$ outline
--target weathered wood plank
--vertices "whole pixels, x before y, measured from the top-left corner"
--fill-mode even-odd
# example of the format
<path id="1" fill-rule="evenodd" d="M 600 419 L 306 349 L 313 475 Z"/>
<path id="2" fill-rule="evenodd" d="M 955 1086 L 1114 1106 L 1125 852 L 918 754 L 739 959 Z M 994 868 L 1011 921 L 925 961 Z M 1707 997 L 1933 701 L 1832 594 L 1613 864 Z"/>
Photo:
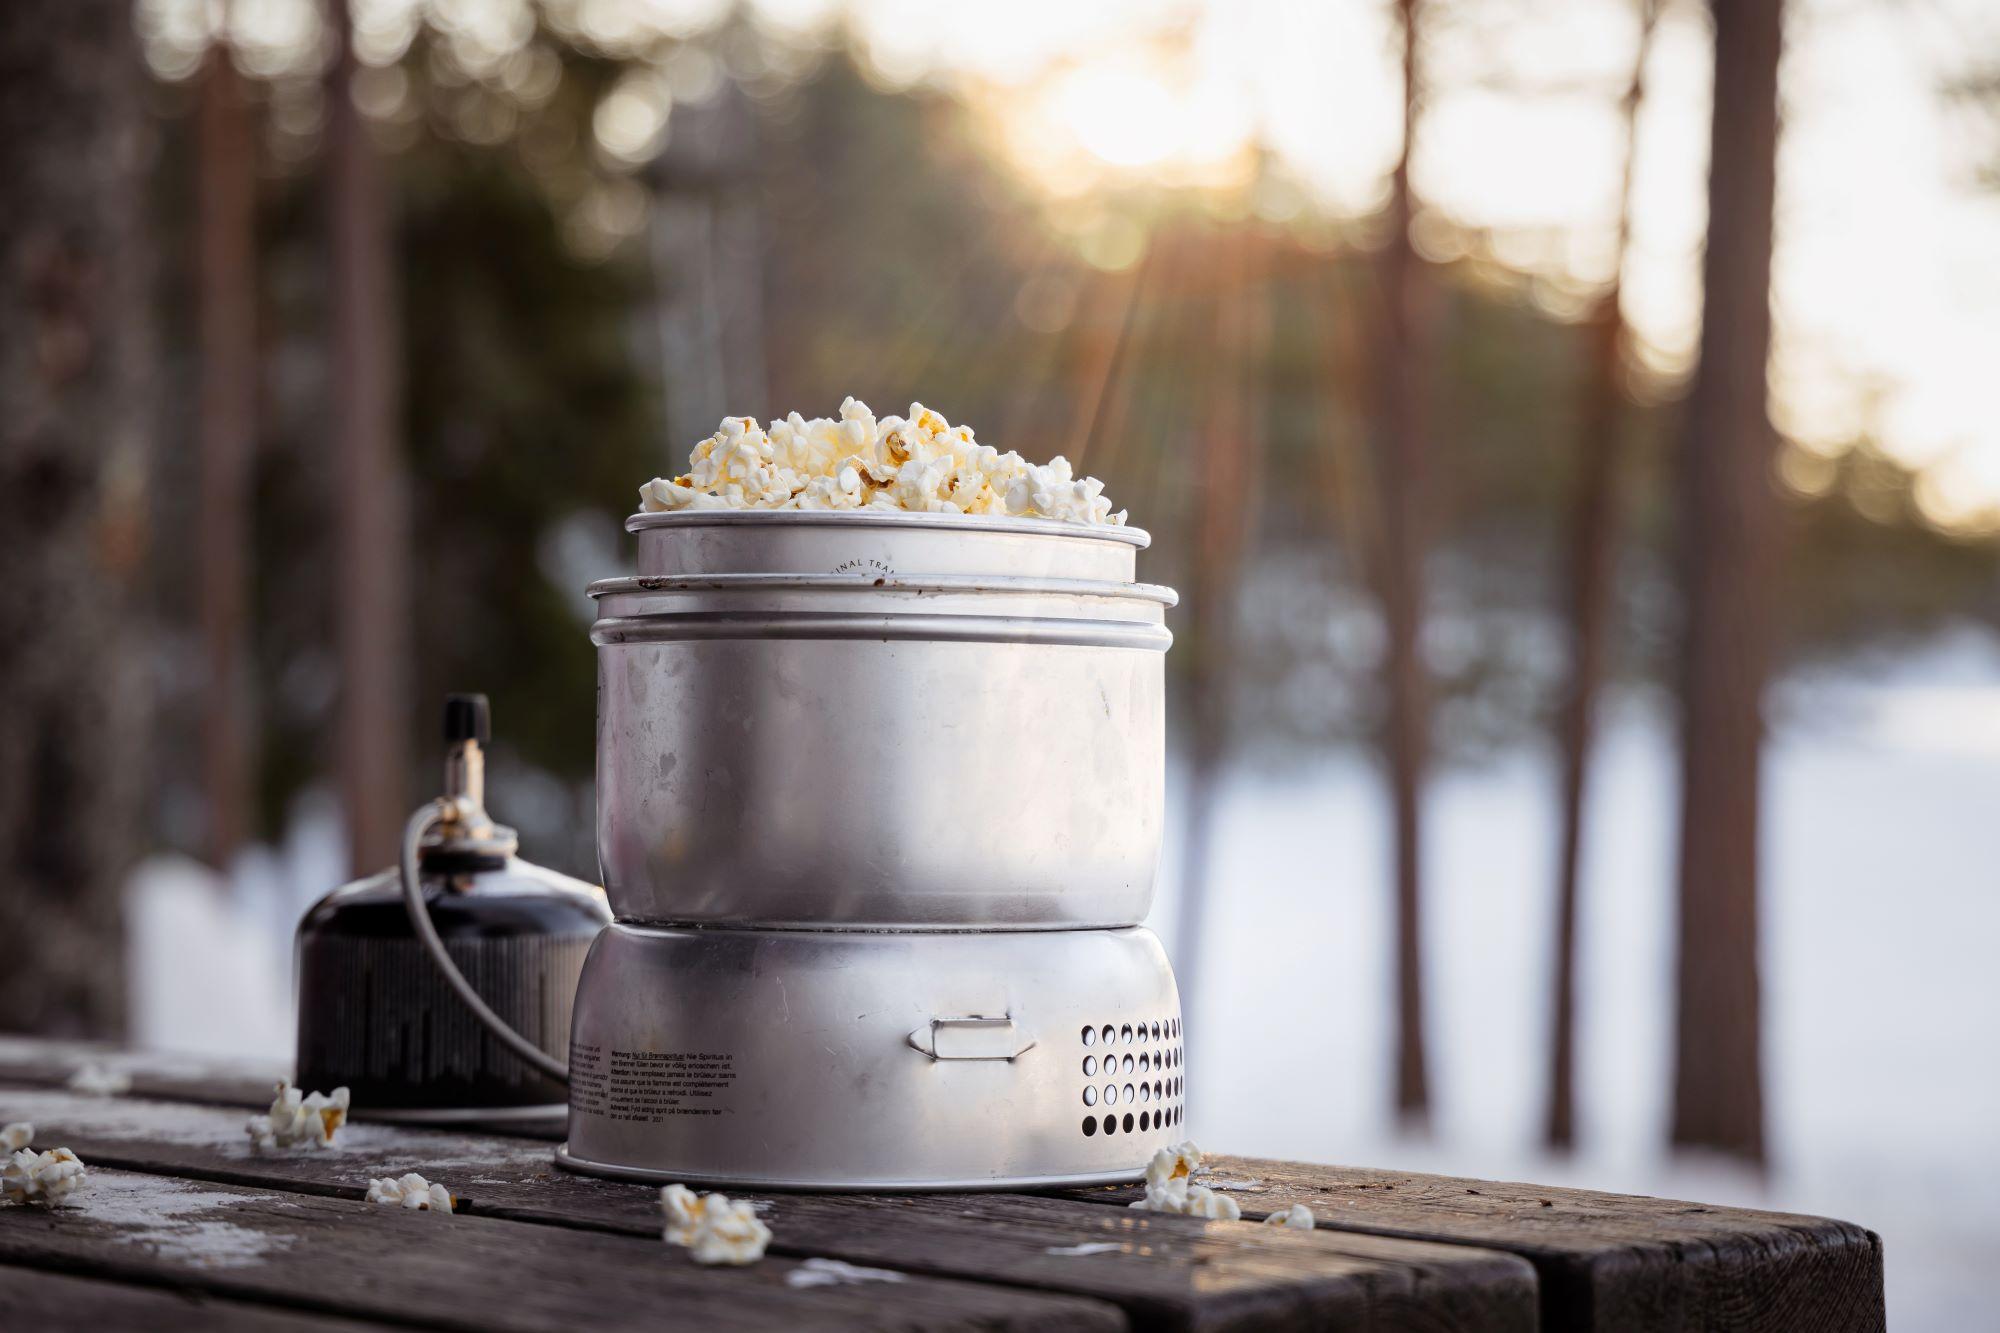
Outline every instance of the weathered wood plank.
<path id="1" fill-rule="evenodd" d="M 291 1074 L 290 1066 L 274 1061 L 130 1050 L 103 1043 L 50 1041 L 34 1038 L 0 1035 L 0 1079 L 15 1083 L 59 1087 L 85 1068 L 101 1069 L 130 1078 L 132 1094 L 192 1102 L 253 1107 L 270 1103 L 272 1085 Z"/>
<path id="2" fill-rule="evenodd" d="M 799 1265 L 782 1257 L 741 1269 L 706 1269 L 657 1239 L 531 1225 L 489 1217 L 435 1215 L 346 1200 L 97 1168 L 75 1206 L 52 1211 L 26 1207 L 0 1208 L 0 1263 L 192 1289 L 306 1311 L 471 1330 L 658 1329 L 665 1314 L 693 1326 L 722 1328 L 1123 1329 L 1127 1322 L 1114 1306 L 1077 1298 L 914 1276 L 899 1281 L 793 1289 L 786 1280 Z"/>
<path id="3" fill-rule="evenodd" d="M 24 1330 L 98 1329 L 102 1330 L 145 1329 L 150 1333 L 358 1333 L 383 1327 L 379 1322 L 297 1314 L 272 1307 L 216 1298 L 198 1291 L 135 1285 L 24 1268 L 0 1265 L 0 1308 L 6 1328 Z"/>
<path id="4" fill-rule="evenodd" d="M 1214 1179 L 1254 1181 L 1260 1188 L 1235 1194 L 1247 1215 L 1262 1216 L 1300 1202 L 1312 1208 L 1323 1229 L 1467 1244 L 1510 1251 L 1533 1262 L 1540 1280 L 1543 1327 L 1568 1330 L 1717 1329 L 1864 1333 L 1885 1328 L 1882 1241 L 1863 1227 L 1830 1219 L 1564 1188 L 1224 1156 L 1210 1158 Z M 1138 1193 L 1129 1187 L 1061 1192 L 1065 1197 L 1120 1206 Z"/>
<path id="5" fill-rule="evenodd" d="M 1264 1188 L 1237 1194 L 1251 1217 L 1301 1201 L 1314 1209 L 1325 1232 L 1433 1241 L 1509 1251 L 1531 1262 L 1540 1281 L 1543 1327 L 1576 1329 L 1711 1327 L 1753 1329 L 1878 1329 L 1884 1326 L 1881 1241 L 1864 1228 L 1825 1219 L 1566 1189 L 1236 1158 L 1215 1158 L 1216 1178 L 1257 1178 Z M 596 1184 L 548 1174 L 568 1182 L 544 1199 L 525 1198 L 513 1188 L 532 1193 L 533 1176 L 516 1180 L 491 1206 L 504 1213 L 578 1207 L 576 1191 Z M 635 1226 L 651 1200 L 616 1202 L 616 1194 L 582 1205 L 583 1224 Z M 47 1068 L 51 1046 L 0 1038 L 0 1078 L 10 1069 Z M 1063 1198 L 1122 1205 L 1136 1190 L 1063 1191 Z M 545 1154 L 546 1149 L 512 1142 L 515 1154 Z M 1137 1312 L 1149 1308 L 1133 1297 L 1126 1307 Z M 475 1153 L 483 1139 L 465 1139 Z"/>
<path id="6" fill-rule="evenodd" d="M 769 1196 L 765 1215 L 776 1235 L 773 1253 L 826 1256 L 860 1264 L 1112 1300 L 1141 1327 L 1528 1329 L 1535 1325 L 1533 1271 L 1521 1260 L 1494 1252 L 1331 1232 L 1308 1233 L 1136 1213 L 1050 1198 L 987 1194 L 946 1196 Z M 655 1190 L 559 1173 L 543 1143 L 369 1125 L 349 1126 L 333 1152 L 272 1155 L 253 1153 L 241 1133 L 241 1115 L 210 1108 L 0 1087 L 0 1115 L 34 1119 L 45 1143 L 65 1143 L 91 1162 L 257 1186 L 358 1197 L 370 1177 L 415 1169 L 454 1188 L 468 1213 L 653 1237 L 660 1226 Z M 1051 1254 L 1080 1245 L 1115 1247 L 1095 1254 Z"/>
<path id="7" fill-rule="evenodd" d="M 292 1076 L 290 1065 L 264 1059 L 233 1059 L 166 1052 L 129 1050 L 102 1043 L 56 1043 L 30 1038 L 0 1036 L 0 1081 L 61 1088 L 79 1071 L 89 1068 L 108 1071 L 129 1078 L 128 1096 L 256 1109 L 270 1105 L 274 1084 Z M 468 1132 L 485 1132 L 555 1141 L 566 1136 L 562 1115 L 532 1119 L 505 1117 L 458 1126 Z"/>

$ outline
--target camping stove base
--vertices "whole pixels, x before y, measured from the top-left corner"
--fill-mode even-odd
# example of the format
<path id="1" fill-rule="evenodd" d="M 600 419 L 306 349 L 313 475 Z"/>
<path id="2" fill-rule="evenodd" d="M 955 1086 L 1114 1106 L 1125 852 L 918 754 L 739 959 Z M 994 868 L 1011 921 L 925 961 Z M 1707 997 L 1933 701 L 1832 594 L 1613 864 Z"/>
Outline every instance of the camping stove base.
<path id="1" fill-rule="evenodd" d="M 875 1193 L 896 1192 L 967 1192 L 987 1190 L 1024 1190 L 1131 1184 L 1144 1180 L 1144 1168 L 1093 1175 L 1039 1176 L 922 1181 L 893 1178 L 878 1180 L 845 1180 L 831 1183 L 824 1180 L 726 1176 L 635 1167 L 589 1161 L 573 1156 L 566 1142 L 556 1149 L 555 1159 L 559 1167 L 574 1173 L 621 1181 L 661 1185 L 677 1183 L 706 1188 L 759 1191 L 791 1191 Z"/>
<path id="2" fill-rule="evenodd" d="M 666 928 L 614 923 L 597 938 L 578 985 L 572 1034 L 569 1138 L 556 1157 L 565 1169 L 613 1178 L 759 1189 L 903 1191 L 1050 1187 L 1133 1182 L 1156 1149 L 1186 1137 L 1180 1013 L 1172 971 L 1155 937 L 1143 928 L 1037 932 L 892 933 Z"/>

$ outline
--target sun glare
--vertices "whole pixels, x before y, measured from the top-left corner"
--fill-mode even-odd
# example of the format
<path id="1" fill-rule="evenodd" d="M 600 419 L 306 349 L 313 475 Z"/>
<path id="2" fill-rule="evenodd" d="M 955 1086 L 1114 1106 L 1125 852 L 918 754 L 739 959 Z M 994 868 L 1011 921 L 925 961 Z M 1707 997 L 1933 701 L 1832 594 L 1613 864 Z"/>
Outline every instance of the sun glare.
<path id="1" fill-rule="evenodd" d="M 1132 169 L 1156 164 L 1175 154 L 1183 139 L 1184 107 L 1158 78 L 1135 70 L 1085 67 L 1066 75 L 1055 90 L 1053 101 L 1058 117 L 1080 145 L 1110 165 Z"/>

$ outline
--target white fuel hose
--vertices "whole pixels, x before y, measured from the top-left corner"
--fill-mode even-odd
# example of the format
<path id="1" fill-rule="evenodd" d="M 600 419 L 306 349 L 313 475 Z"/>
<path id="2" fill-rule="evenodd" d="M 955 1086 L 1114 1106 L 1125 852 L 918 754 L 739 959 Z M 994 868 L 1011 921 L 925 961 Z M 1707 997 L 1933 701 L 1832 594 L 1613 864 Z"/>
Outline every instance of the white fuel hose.
<path id="1" fill-rule="evenodd" d="M 419 861 L 422 839 L 434 824 L 452 815 L 456 809 L 449 800 L 437 800 L 417 809 L 405 827 L 399 863 L 402 889 L 408 913 L 417 936 L 446 980 L 473 1013 L 513 1053 L 546 1076 L 568 1086 L 568 1067 L 516 1031 L 485 1002 L 456 967 L 433 923 L 422 894 Z"/>

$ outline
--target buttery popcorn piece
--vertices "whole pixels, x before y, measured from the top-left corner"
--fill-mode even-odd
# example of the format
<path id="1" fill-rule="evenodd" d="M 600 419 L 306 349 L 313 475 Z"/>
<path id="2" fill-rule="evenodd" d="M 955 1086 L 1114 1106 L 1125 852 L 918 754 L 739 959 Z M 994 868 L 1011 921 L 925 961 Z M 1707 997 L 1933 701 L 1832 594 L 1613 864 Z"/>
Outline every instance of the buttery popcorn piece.
<path id="1" fill-rule="evenodd" d="M 26 1122 L 16 1122 L 5 1125 L 4 1129 L 0 1129 L 0 1151 L 9 1154 L 28 1147 L 34 1136 L 34 1125 Z"/>
<path id="2" fill-rule="evenodd" d="M 1241 1208 L 1233 1198 L 1192 1182 L 1192 1176 L 1202 1160 L 1200 1150 L 1190 1141 L 1157 1150 L 1146 1169 L 1146 1192 L 1144 1197 L 1130 1205 L 1131 1209 L 1202 1217 L 1214 1220 L 1238 1220 L 1241 1215 Z"/>
<path id="3" fill-rule="evenodd" d="M 1287 1211 L 1270 1213 L 1264 1220 L 1265 1225 L 1312 1231 L 1315 1226 L 1315 1219 L 1309 1208 L 1303 1204 L 1294 1204 Z"/>
<path id="4" fill-rule="evenodd" d="M 369 1202 L 412 1209 L 453 1213 L 456 1199 L 442 1184 L 429 1182 L 421 1174 L 410 1172 L 399 1178 L 371 1179 L 366 1196 Z"/>
<path id="5" fill-rule="evenodd" d="M 60 1206 L 87 1184 L 87 1171 L 83 1163 L 67 1148 L 59 1147 L 45 1152 L 23 1149 L 15 1151 L 0 1173 L 0 1198 L 9 1203 L 36 1204 L 51 1208 Z"/>
<path id="6" fill-rule="evenodd" d="M 350 1104 L 349 1090 L 345 1087 L 335 1088 L 331 1094 L 313 1093 L 305 1096 L 286 1081 L 276 1086 L 276 1097 L 267 1115 L 250 1118 L 245 1128 L 254 1146 L 263 1149 L 278 1147 L 312 1147 L 330 1146 L 338 1129 L 345 1123 Z"/>
<path id="7" fill-rule="evenodd" d="M 753 1205 L 749 1201 L 732 1200 L 719 1193 L 697 1194 L 683 1185 L 673 1184 L 661 1189 L 661 1205 L 667 1219 L 663 1235 L 667 1242 L 687 1248 L 695 1262 L 706 1265 L 745 1265 L 761 1259 L 772 1236 L 768 1227 L 756 1217 Z"/>
<path id="8" fill-rule="evenodd" d="M 1232 1197 L 1198 1185 L 1187 1188 L 1184 1211 L 1188 1215 L 1217 1220 L 1239 1220 L 1241 1216 L 1240 1206 Z"/>
<path id="9" fill-rule="evenodd" d="M 1148 1189 L 1176 1180 L 1189 1180 L 1202 1162 L 1202 1153 L 1192 1141 L 1184 1141 L 1156 1151 L 1147 1166 L 1145 1179 Z"/>
<path id="10" fill-rule="evenodd" d="M 752 417 L 725 417 L 714 435 L 693 447 L 687 472 L 676 478 L 658 478 L 640 487 L 642 509 L 649 512 L 713 509 L 892 510 L 1040 518 L 1090 525 L 1123 525 L 1126 513 L 1113 511 L 1097 478 L 1077 478 L 1067 460 L 1059 456 L 1043 466 L 977 443 L 969 426 L 952 426 L 941 415 L 914 402 L 907 417 L 876 417 L 866 405 L 850 397 L 843 402 L 838 419 L 804 419 L 796 412 L 764 429 Z"/>

